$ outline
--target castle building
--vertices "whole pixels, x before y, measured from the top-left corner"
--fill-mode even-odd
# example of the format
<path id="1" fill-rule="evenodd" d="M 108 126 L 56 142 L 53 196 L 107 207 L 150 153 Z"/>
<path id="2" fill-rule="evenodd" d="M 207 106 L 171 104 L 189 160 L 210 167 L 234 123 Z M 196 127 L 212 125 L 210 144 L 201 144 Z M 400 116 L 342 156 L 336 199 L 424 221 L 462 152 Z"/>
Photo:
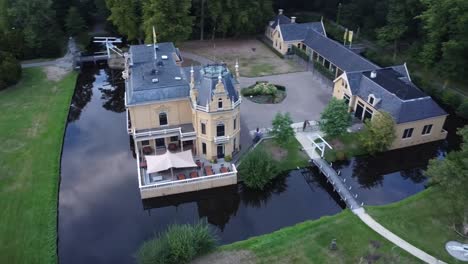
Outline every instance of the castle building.
<path id="1" fill-rule="evenodd" d="M 131 46 L 126 58 L 126 65 L 123 74 L 126 85 L 125 102 L 128 120 L 128 131 L 134 140 L 137 159 L 140 189 L 143 198 L 193 191 L 237 183 L 237 172 L 235 166 L 229 163 L 240 148 L 240 109 L 241 99 L 239 91 L 239 69 L 237 63 L 234 74 L 223 64 L 182 67 L 182 58 L 178 49 L 171 43 L 160 43 L 156 44 Z M 222 176 L 216 178 L 212 175 Z"/>

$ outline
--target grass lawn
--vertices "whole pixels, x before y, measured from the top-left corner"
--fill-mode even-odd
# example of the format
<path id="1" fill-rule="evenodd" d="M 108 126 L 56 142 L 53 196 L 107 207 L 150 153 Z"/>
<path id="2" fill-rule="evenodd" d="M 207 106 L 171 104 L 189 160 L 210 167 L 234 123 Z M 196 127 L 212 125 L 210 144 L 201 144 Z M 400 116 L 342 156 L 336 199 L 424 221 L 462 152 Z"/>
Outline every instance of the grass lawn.
<path id="1" fill-rule="evenodd" d="M 76 80 L 76 73 L 71 73 L 59 82 L 48 81 L 41 68 L 23 69 L 23 77 L 19 84 L 6 90 L 0 91 L 0 160 L 0 239 L 0 263 L 57 263 L 56 248 L 57 209 L 59 166 L 63 137 L 67 115 Z"/>
<path id="2" fill-rule="evenodd" d="M 255 254 L 255 261 L 258 263 L 333 263 L 333 264 L 344 263 L 421 263 L 414 258 L 387 241 L 369 228 L 364 224 L 352 213 L 348 209 L 336 215 L 323 217 L 317 220 L 304 222 L 293 226 L 284 228 L 272 233 L 252 238 L 246 240 L 223 246 L 219 249 L 228 251 L 237 250 L 249 250 Z M 332 239 L 337 239 L 337 250 L 333 251 L 329 250 L 329 246 Z M 375 260 L 372 262 L 368 262 L 368 260 Z"/>
<path id="3" fill-rule="evenodd" d="M 286 73 L 292 72 L 303 71 L 305 67 L 296 63 L 286 60 L 280 58 L 263 43 L 255 39 L 221 39 L 213 41 L 191 41 L 185 42 L 180 45 L 181 50 L 199 55 L 217 62 L 224 61 L 232 72 L 237 59 L 239 63 L 240 75 L 246 77 L 252 77 Z"/>
<path id="4" fill-rule="evenodd" d="M 359 133 L 347 133 L 343 135 L 335 138 L 325 137 L 325 139 L 334 149 L 326 149 L 324 158 L 329 162 L 332 162 L 336 160 L 342 160 L 356 156 L 363 155 L 367 153 L 362 147 L 359 143 Z M 316 150 L 320 154 L 319 150 L 317 148 Z M 316 142 L 320 142 L 319 138 Z"/>
<path id="5" fill-rule="evenodd" d="M 450 240 L 455 240 L 463 242 L 462 238 L 455 233 L 451 227 L 451 223 L 447 217 L 450 213 L 447 209 L 447 205 L 439 199 L 440 193 L 436 188 L 433 187 L 402 201 L 390 205 L 370 207 L 366 208 L 367 212 L 377 220 L 381 224 L 410 243 L 426 252 L 443 260 L 448 263 L 462 263 L 457 261 L 446 253 L 445 248 L 445 243 Z M 468 244 L 468 240 L 463 241 Z"/>
<path id="6" fill-rule="evenodd" d="M 308 166 L 308 156 L 304 152 L 300 151 L 301 146 L 299 142 L 294 138 L 293 138 L 286 148 L 280 147 L 273 139 L 269 139 L 262 142 L 258 147 L 262 147 L 273 156 L 274 159 L 278 161 L 278 167 L 280 168 L 281 172 L 285 172 L 296 169 L 298 167 L 303 167 Z"/>

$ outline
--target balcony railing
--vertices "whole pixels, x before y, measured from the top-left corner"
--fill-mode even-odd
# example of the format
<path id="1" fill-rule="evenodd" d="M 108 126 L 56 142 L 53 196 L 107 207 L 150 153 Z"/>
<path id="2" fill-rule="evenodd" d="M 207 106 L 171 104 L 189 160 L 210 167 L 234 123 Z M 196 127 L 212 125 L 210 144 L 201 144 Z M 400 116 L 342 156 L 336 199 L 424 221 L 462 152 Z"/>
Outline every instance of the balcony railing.
<path id="1" fill-rule="evenodd" d="M 230 139 L 230 137 L 228 136 L 215 136 L 214 138 L 214 142 L 218 144 L 219 143 L 225 143 L 229 141 Z"/>
<path id="2" fill-rule="evenodd" d="M 142 185 L 140 180 L 140 190 L 150 189 L 176 185 L 183 184 L 199 182 L 214 180 L 214 179 L 227 177 L 236 176 L 237 174 L 237 170 L 234 164 L 232 164 L 232 171 L 224 173 L 220 173 L 212 175 L 206 176 L 202 176 L 194 178 L 184 179 L 182 180 L 166 181 L 159 183 L 155 183 L 146 185 Z"/>
<path id="3" fill-rule="evenodd" d="M 152 130 L 141 132 L 136 132 L 136 130 L 134 128 L 132 134 L 133 134 L 135 138 L 148 137 L 156 136 L 161 135 L 165 135 L 172 134 L 176 133 L 181 134 L 182 132 L 180 127 L 177 128 L 165 129 Z"/>
<path id="4" fill-rule="evenodd" d="M 197 110 L 205 112 L 209 112 L 210 110 L 209 105 L 203 106 L 199 105 L 194 102 L 193 107 Z M 238 100 L 232 103 L 231 109 L 234 109 L 240 105 L 242 101 L 241 97 L 239 96 Z M 229 109 L 223 109 L 226 110 L 231 110 Z"/>

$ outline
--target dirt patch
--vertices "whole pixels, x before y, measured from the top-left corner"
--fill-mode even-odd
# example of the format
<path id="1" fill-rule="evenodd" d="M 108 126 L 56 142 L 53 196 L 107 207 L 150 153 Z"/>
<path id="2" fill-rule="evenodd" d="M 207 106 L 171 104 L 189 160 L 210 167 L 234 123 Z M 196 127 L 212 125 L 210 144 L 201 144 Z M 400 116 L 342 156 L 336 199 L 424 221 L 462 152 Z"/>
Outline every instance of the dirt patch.
<path id="1" fill-rule="evenodd" d="M 217 62 L 225 62 L 232 71 L 234 67 L 236 60 L 238 60 L 240 65 L 240 75 L 250 77 L 285 73 L 292 72 L 303 71 L 304 67 L 286 60 L 280 58 L 261 42 L 255 39 L 246 39 L 240 40 L 229 39 L 225 40 L 205 41 L 192 41 L 186 42 L 181 45 L 181 50 L 196 54 Z"/>
<path id="2" fill-rule="evenodd" d="M 288 150 L 286 150 L 276 145 L 272 144 L 268 144 L 267 147 L 268 150 L 271 154 L 274 160 L 278 161 L 282 161 L 283 160 L 287 157 L 288 153 Z"/>
<path id="3" fill-rule="evenodd" d="M 242 250 L 238 251 L 221 251 L 212 253 L 198 258 L 191 262 L 191 264 L 251 264 L 256 263 L 256 259 L 255 255 L 251 252 L 246 250 Z"/>
<path id="4" fill-rule="evenodd" d="M 66 68 L 62 67 L 54 66 L 48 66 L 44 68 L 44 71 L 46 75 L 48 80 L 54 81 L 58 81 L 62 79 L 70 70 Z"/>

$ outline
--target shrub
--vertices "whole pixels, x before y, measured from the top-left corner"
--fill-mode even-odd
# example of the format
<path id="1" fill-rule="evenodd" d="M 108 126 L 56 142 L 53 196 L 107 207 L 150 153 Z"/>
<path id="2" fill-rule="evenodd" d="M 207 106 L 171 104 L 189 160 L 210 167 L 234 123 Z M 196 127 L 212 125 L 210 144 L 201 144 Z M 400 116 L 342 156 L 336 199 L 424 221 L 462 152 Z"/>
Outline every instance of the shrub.
<path id="1" fill-rule="evenodd" d="M 377 152 L 381 152 L 387 150 L 392 144 L 396 137 L 395 132 L 395 122 L 393 118 L 388 112 L 382 112 L 374 116 L 372 120 L 366 120 L 364 128 L 359 135 L 359 140 L 364 148 L 370 153 L 373 154 Z"/>
<path id="2" fill-rule="evenodd" d="M 224 158 L 225 161 L 228 162 L 232 161 L 232 157 L 230 155 L 226 155 Z"/>
<path id="3" fill-rule="evenodd" d="M 335 74 L 327 68 L 320 63 L 316 61 L 314 61 L 314 68 L 323 75 L 327 78 L 331 80 L 334 80 L 335 76 Z"/>
<path id="4" fill-rule="evenodd" d="M 14 56 L 9 53 L 5 52 L 0 52 L 0 90 L 4 89 L 8 87 L 17 83 L 21 77 L 21 66 L 19 62 Z"/>
<path id="5" fill-rule="evenodd" d="M 194 225 L 190 225 L 186 224 L 182 225 L 173 225 L 169 226 L 166 232 L 159 235 L 155 238 L 144 243 L 137 252 L 137 259 L 139 264 L 179 264 L 188 263 L 196 257 L 207 253 L 215 247 L 216 240 L 209 228 L 207 223 L 204 221 Z"/>
<path id="6" fill-rule="evenodd" d="M 466 119 L 468 119 L 468 101 L 466 98 L 460 105 L 457 109 L 457 114 L 462 117 Z"/>
<path id="7" fill-rule="evenodd" d="M 242 90 L 241 92 L 243 96 L 248 96 L 267 95 L 276 96 L 278 92 L 278 90 L 275 85 L 271 84 L 267 82 L 257 82 L 256 84 L 247 88 L 243 89 Z"/>
<path id="8" fill-rule="evenodd" d="M 442 93 L 442 98 L 441 98 L 444 103 L 456 109 L 459 107 L 462 102 L 462 97 L 458 94 L 449 90 L 443 90 Z"/>
<path id="9" fill-rule="evenodd" d="M 305 52 L 299 48 L 293 45 L 292 44 L 292 49 L 293 53 L 300 57 L 301 58 L 306 61 L 309 61 L 310 59 L 309 55 Z"/>
<path id="10" fill-rule="evenodd" d="M 269 153 L 265 151 L 262 147 L 257 147 L 246 155 L 242 160 L 239 169 L 239 174 L 241 178 L 246 186 L 252 189 L 263 190 L 265 186 L 273 180 L 277 176 L 278 170 L 275 162 Z"/>

